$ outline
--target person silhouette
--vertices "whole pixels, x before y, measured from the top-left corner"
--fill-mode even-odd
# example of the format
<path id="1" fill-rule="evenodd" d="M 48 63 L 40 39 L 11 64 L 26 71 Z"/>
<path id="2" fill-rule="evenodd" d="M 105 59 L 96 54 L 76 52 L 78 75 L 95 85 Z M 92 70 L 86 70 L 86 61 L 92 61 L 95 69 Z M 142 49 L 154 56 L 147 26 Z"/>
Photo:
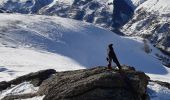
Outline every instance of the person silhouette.
<path id="1" fill-rule="evenodd" d="M 106 58 L 109 63 L 108 65 L 108 69 L 112 69 L 111 65 L 112 67 L 112 61 L 113 59 L 114 64 L 115 62 L 118 67 L 120 71 L 122 68 L 117 58 L 113 48 L 113 46 L 112 48 L 113 44 L 109 44 L 108 47 L 107 52 L 107 56 L 109 57 Z"/>

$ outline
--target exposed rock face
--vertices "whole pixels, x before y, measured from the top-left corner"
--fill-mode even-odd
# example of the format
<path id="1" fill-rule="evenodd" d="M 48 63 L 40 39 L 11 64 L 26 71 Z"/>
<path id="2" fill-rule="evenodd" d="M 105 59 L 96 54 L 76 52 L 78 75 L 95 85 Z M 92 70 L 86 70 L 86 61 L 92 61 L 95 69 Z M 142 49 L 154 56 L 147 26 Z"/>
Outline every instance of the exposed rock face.
<path id="1" fill-rule="evenodd" d="M 43 70 L 33 73 L 28 74 L 17 78 L 8 82 L 5 81 L 1 82 L 0 83 L 0 91 L 4 90 L 11 86 L 12 85 L 17 85 L 21 83 L 26 81 L 29 82 L 30 80 L 31 84 L 33 84 L 35 86 L 39 86 L 43 81 L 51 76 L 51 75 L 56 73 L 56 71 L 52 69 L 47 69 L 49 70 Z"/>
<path id="2" fill-rule="evenodd" d="M 122 31 L 123 32 L 127 35 L 132 36 L 140 36 L 148 39 L 158 48 L 162 50 L 168 54 L 169 56 L 170 54 L 170 20 L 169 21 L 170 16 L 169 11 L 168 11 L 165 9 L 170 7 L 163 6 L 159 9 L 163 9 L 168 12 L 165 13 L 153 10 L 150 10 L 149 8 L 153 8 L 157 9 L 157 8 L 162 6 L 158 6 L 158 3 L 162 1 L 160 0 L 155 1 L 153 2 L 146 3 L 148 2 L 146 2 L 138 8 L 136 10 L 134 14 L 132 19 L 127 23 L 123 26 Z M 167 4 L 169 3 L 170 5 L 170 2 L 167 2 Z M 149 5 L 146 7 L 144 6 Z M 148 6 L 148 9 L 147 8 Z"/>
<path id="3" fill-rule="evenodd" d="M 16 95 L 12 95 L 4 97 L 2 100 L 17 100 L 24 99 L 31 98 L 36 96 L 36 94 L 28 93 L 30 94 L 26 94 Z"/>
<path id="4" fill-rule="evenodd" d="M 21 0 L 23 1 L 15 0 L 1 0 L 0 4 L 0 8 L 3 9 L 7 12 L 15 12 L 24 14 L 33 13 L 37 13 L 39 9 L 40 9 L 45 6 L 53 2 L 53 0 Z"/>
<path id="5" fill-rule="evenodd" d="M 49 70 L 43 70 L 33 73 L 32 73 L 22 76 L 8 82 L 14 85 L 16 85 L 26 81 L 31 81 L 31 83 L 35 86 L 39 86 L 43 81 L 51 76 L 51 75 L 56 73 L 56 71 L 52 69 L 47 69 Z"/>
<path id="6" fill-rule="evenodd" d="M 42 83 L 37 94 L 40 95 L 46 95 L 44 99 L 45 100 L 113 100 L 114 97 L 114 100 L 147 100 L 148 98 L 147 93 L 146 95 L 146 90 L 149 78 L 142 72 L 134 71 L 136 70 L 131 70 L 127 69 L 122 72 L 120 72 L 116 70 L 110 71 L 108 70 L 104 67 L 96 67 L 98 68 L 79 70 L 75 71 L 61 72 L 54 75 Z"/>
<path id="7" fill-rule="evenodd" d="M 25 14 L 33 13 L 34 14 L 52 15 L 56 15 L 62 17 L 74 19 L 79 20 L 81 20 L 101 26 L 105 28 L 111 29 L 120 27 L 121 26 L 127 22 L 131 17 L 133 14 L 133 7 L 131 7 L 129 3 L 132 0 L 25 0 L 21 2 L 22 1 L 6 0 L 1 0 L 3 1 L 2 5 L 0 2 L 0 8 L 1 8 L 8 12 L 15 12 Z"/>
<path id="8" fill-rule="evenodd" d="M 149 97 L 146 92 L 148 82 L 149 78 L 145 73 L 137 71 L 132 67 L 129 67 L 124 65 L 122 71 L 116 70 L 117 69 L 111 70 L 109 70 L 105 67 L 98 67 L 90 69 L 84 69 L 72 71 L 58 72 L 42 82 L 37 93 L 31 93 L 16 95 L 9 95 L 3 98 L 2 100 L 7 100 L 22 99 L 31 98 L 37 96 L 44 95 L 46 96 L 42 99 L 45 100 L 114 100 L 149 100 Z M 45 71 L 41 71 L 39 72 L 22 76 L 21 79 L 17 78 L 18 81 L 13 80 L 14 83 L 19 84 L 17 83 L 22 83 L 24 78 L 26 78 L 26 80 L 41 79 L 41 77 L 45 75 L 41 73 Z M 55 73 L 55 71 L 53 70 L 46 70 L 46 72 Z M 45 74 L 48 75 L 50 74 Z"/>
<path id="9" fill-rule="evenodd" d="M 78 20 L 81 20 L 101 26 L 105 28 L 111 29 L 111 30 L 116 28 L 116 29 L 123 25 L 124 24 L 130 19 L 133 14 L 134 9 L 127 3 L 130 1 L 124 0 L 111 0 L 113 1 L 107 0 L 74 0 L 74 2 L 70 5 L 66 4 L 62 2 L 58 2 L 52 6 L 50 7 L 46 7 L 46 9 L 42 8 L 39 12 L 40 14 L 53 15 L 57 15 L 63 17 L 70 18 Z"/>
<path id="10" fill-rule="evenodd" d="M 0 13 L 4 13 L 5 12 L 1 9 L 0 8 Z"/>
<path id="11" fill-rule="evenodd" d="M 130 18 L 131 19 L 132 18 L 134 10 L 130 5 L 131 4 L 128 4 L 126 0 L 113 0 L 113 4 L 114 8 L 113 13 L 113 27 L 118 28 L 122 26 L 128 22 Z"/>
<path id="12" fill-rule="evenodd" d="M 1 81 L 3 82 L 0 82 L 0 91 L 4 90 L 9 87 L 11 86 L 11 84 L 5 81 Z"/>

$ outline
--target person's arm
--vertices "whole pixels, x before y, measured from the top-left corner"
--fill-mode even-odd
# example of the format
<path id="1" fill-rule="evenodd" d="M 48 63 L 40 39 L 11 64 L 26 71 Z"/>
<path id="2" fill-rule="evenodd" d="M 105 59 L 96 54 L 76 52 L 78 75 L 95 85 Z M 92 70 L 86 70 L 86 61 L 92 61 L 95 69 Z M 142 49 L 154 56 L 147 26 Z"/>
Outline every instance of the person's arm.
<path id="1" fill-rule="evenodd" d="M 108 54 L 109 56 L 109 49 L 107 49 L 107 55 L 106 60 L 109 61 Z"/>

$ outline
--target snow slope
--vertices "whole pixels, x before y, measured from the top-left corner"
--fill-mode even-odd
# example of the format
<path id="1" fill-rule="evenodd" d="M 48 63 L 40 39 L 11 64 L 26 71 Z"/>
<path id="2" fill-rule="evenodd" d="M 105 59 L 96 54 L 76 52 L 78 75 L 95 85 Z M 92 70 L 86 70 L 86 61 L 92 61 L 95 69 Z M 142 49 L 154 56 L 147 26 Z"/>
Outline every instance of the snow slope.
<path id="1" fill-rule="evenodd" d="M 17 95 L 31 93 L 36 93 L 37 92 L 39 88 L 38 87 L 34 87 L 33 85 L 28 82 L 24 82 L 20 84 L 15 86 L 12 86 L 12 88 L 8 89 L 5 90 L 0 92 L 0 99 L 1 99 L 6 96 L 9 95 Z"/>
<path id="2" fill-rule="evenodd" d="M 0 14 L 1 18 L 0 19 L 0 57 L 1 75 L 0 80 L 9 80 L 16 77 L 24 74 L 42 69 L 54 68 L 58 71 L 78 69 L 85 68 L 102 65 L 103 66 L 107 65 L 106 58 L 106 48 L 109 43 L 113 43 L 116 52 L 121 63 L 133 66 L 138 70 L 143 71 L 152 75 L 155 74 L 169 77 L 169 69 L 164 67 L 155 57 L 156 52 L 162 53 L 150 45 L 150 48 L 153 48 L 152 53 L 148 54 L 144 52 L 143 47 L 144 47 L 143 40 L 139 38 L 135 38 L 121 37 L 111 32 L 101 28 L 94 26 L 90 24 L 69 19 L 66 19 L 58 17 L 54 17 L 33 15 L 7 14 Z"/>
<path id="3" fill-rule="evenodd" d="M 57 70 L 58 71 L 71 70 L 84 68 L 84 67 L 79 65 L 78 63 L 71 59 L 62 55 L 38 50 L 26 48 L 21 47 L 17 48 L 7 47 L 0 47 L 0 56 L 1 54 L 0 62 L 1 60 L 0 67 L 0 81 L 9 80 L 13 78 L 16 78 L 17 76 L 24 75 L 24 74 L 40 70 L 45 69 L 47 69 L 52 68 Z"/>
<path id="4" fill-rule="evenodd" d="M 170 98 L 170 89 L 169 89 L 158 84 L 156 84 L 152 82 L 150 82 L 148 86 L 148 90 L 147 91 L 150 97 L 150 100 L 169 100 Z"/>

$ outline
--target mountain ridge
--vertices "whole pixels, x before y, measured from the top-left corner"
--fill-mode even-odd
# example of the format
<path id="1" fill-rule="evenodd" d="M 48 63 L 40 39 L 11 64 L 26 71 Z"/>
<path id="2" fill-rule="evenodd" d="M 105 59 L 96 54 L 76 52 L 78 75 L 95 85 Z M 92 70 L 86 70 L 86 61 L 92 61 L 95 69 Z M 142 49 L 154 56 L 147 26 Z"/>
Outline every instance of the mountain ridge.
<path id="1" fill-rule="evenodd" d="M 152 3 L 152 0 L 70 0 L 50 0 L 46 1 L 38 0 L 10 1 L 6 0 L 0 3 L 1 12 L 16 13 L 32 14 L 51 15 L 56 15 L 61 17 L 74 19 L 83 21 L 95 24 L 95 25 L 106 28 L 106 29 L 114 31 L 115 33 L 120 35 L 139 36 L 147 39 L 151 41 L 151 43 L 164 52 L 167 52 L 164 54 L 170 54 L 169 43 L 170 45 L 169 38 L 168 28 L 169 24 L 168 25 L 169 20 L 165 20 L 169 18 L 167 13 L 169 13 L 168 6 L 166 6 L 170 3 L 168 1 L 167 4 L 165 0 L 158 0 L 160 1 L 154 0 Z M 168 61 L 163 61 L 168 65 L 170 61 L 170 60 Z M 156 17 L 153 16 L 158 16 Z"/>
<path id="2" fill-rule="evenodd" d="M 148 0 L 141 4 L 135 11 L 135 13 L 132 19 L 127 24 L 123 26 L 122 31 L 123 32 L 128 35 L 133 36 L 140 36 L 145 38 L 149 40 L 158 48 L 169 54 L 170 54 L 170 49 L 169 28 L 170 30 L 169 25 L 170 20 L 169 19 L 169 15 L 170 11 L 169 10 L 169 6 L 166 6 L 170 4 L 170 2 L 165 0 L 161 0 L 157 1 L 158 0 L 151 1 L 153 0 Z"/>

